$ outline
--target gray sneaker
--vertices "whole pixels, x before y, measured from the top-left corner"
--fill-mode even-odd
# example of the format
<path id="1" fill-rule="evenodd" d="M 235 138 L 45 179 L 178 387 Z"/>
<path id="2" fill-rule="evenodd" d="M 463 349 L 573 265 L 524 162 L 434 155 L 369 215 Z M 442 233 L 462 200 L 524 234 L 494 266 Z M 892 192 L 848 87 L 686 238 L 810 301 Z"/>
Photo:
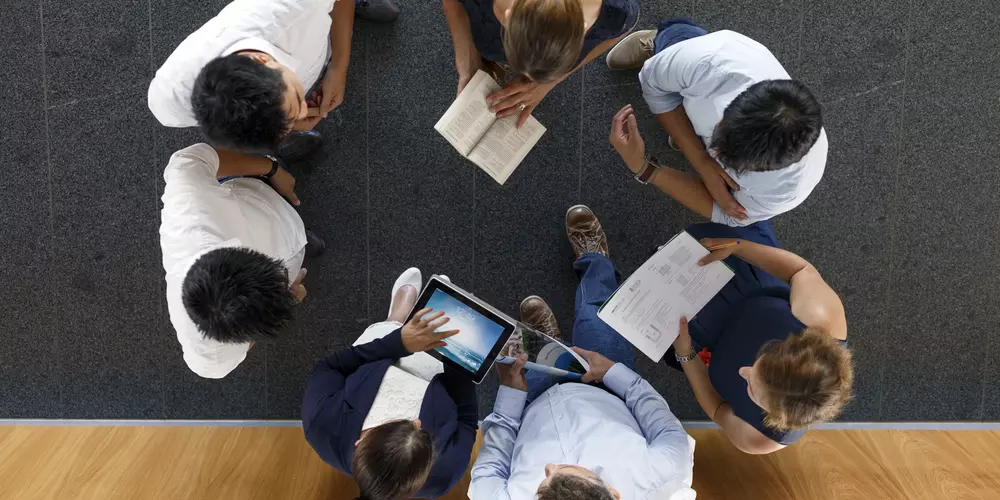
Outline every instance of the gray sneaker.
<path id="1" fill-rule="evenodd" d="M 624 70 L 633 69 L 641 67 L 646 60 L 653 56 L 654 41 L 657 31 L 655 30 L 642 30 L 630 34 L 617 43 L 607 54 L 606 61 L 608 68 L 612 70 Z"/>
<path id="2" fill-rule="evenodd" d="M 394 3 L 390 0 L 360 0 L 355 7 L 355 15 L 366 20 L 379 23 L 392 23 L 398 18 L 398 9 Z M 351 0 L 340 0 L 343 1 L 353 1 Z"/>

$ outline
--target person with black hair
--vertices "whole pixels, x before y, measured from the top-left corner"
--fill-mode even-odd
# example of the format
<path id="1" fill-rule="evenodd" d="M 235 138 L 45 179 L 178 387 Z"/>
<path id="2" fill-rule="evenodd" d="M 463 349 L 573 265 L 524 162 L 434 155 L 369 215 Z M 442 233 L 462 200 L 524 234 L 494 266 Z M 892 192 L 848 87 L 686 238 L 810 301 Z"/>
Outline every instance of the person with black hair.
<path id="1" fill-rule="evenodd" d="M 608 53 L 607 65 L 616 70 L 642 67 L 639 76 L 646 103 L 670 137 L 671 147 L 682 152 L 701 178 L 664 166 L 647 154 L 630 104 L 622 108 L 612 122 L 611 142 L 639 182 L 653 185 L 691 210 L 715 222 L 731 226 L 745 226 L 774 217 L 800 205 L 820 182 L 826 165 L 828 146 L 819 102 L 805 84 L 792 79 L 772 53 L 761 44 L 732 30 L 709 33 L 688 18 L 662 20 L 657 30 L 638 31 L 625 38 Z"/>
<path id="2" fill-rule="evenodd" d="M 399 10 L 389 0 L 235 0 L 181 43 L 159 69 L 149 87 L 148 106 L 161 124 L 171 127 L 199 126 L 207 141 L 216 147 L 248 154 L 276 154 L 288 163 L 304 158 L 319 147 L 322 138 L 312 128 L 342 103 L 344 96 L 355 14 L 367 19 L 384 22 L 394 21 Z M 264 158 L 256 157 L 253 161 L 264 162 Z"/>
<path id="3" fill-rule="evenodd" d="M 469 378 L 428 355 L 425 351 L 446 345 L 448 337 L 459 333 L 447 327 L 449 318 L 428 308 L 416 312 L 411 320 L 407 319 L 416 302 L 422 282 L 420 270 L 410 267 L 397 279 L 393 287 L 387 320 L 369 326 L 352 347 L 338 351 L 318 362 L 307 382 L 301 414 L 305 438 L 324 461 L 354 479 L 360 489 L 360 500 L 401 500 L 411 498 L 436 498 L 445 494 L 460 480 L 468 467 L 478 428 L 478 410 L 475 385 Z"/>
<path id="4" fill-rule="evenodd" d="M 207 144 L 197 144 L 174 153 L 164 172 L 165 188 L 162 197 L 160 240 L 166 277 L 166 293 L 169 315 L 182 348 L 184 361 L 193 372 L 205 378 L 224 378 L 243 361 L 254 342 L 279 338 L 293 317 L 296 306 L 305 296 L 303 259 L 307 256 L 319 255 L 325 245 L 317 236 L 306 230 L 297 212 L 283 197 L 297 204 L 293 178 L 276 162 L 264 170 L 228 151 L 217 151 Z"/>

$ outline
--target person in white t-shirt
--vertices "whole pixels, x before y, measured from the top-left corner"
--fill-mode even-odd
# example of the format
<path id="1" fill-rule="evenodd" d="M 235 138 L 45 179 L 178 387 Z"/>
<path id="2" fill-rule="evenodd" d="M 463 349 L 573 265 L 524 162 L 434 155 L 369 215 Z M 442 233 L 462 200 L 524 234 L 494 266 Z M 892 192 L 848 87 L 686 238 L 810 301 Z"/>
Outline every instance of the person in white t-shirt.
<path id="1" fill-rule="evenodd" d="M 606 56 L 609 68 L 618 70 L 642 67 L 639 76 L 646 103 L 669 135 L 671 146 L 684 154 L 701 179 L 662 165 L 647 155 L 630 105 L 621 109 L 612 122 L 611 142 L 641 183 L 651 183 L 696 213 L 728 226 L 744 226 L 769 219 L 801 205 L 821 179 L 826 165 L 828 145 L 818 101 L 804 84 L 793 79 L 765 46 L 732 30 L 709 33 L 688 18 L 662 20 L 658 30 L 637 31 L 624 39 Z"/>
<path id="2" fill-rule="evenodd" d="M 258 169 L 257 164 L 243 162 L 229 151 L 218 151 L 206 144 L 196 144 L 173 154 L 164 172 L 165 188 L 162 197 L 160 240 L 166 277 L 166 294 L 169 316 L 182 348 L 184 361 L 193 372 L 205 378 L 224 378 L 243 361 L 254 342 L 281 337 L 292 318 L 297 305 L 305 296 L 303 259 L 320 253 L 324 247 L 322 240 L 307 232 L 297 212 L 283 197 L 295 201 L 294 180 L 276 161 L 268 170 Z"/>
<path id="3" fill-rule="evenodd" d="M 393 22 L 399 12 L 390 0 L 235 0 L 182 42 L 157 71 L 148 91 L 149 108 L 161 124 L 170 127 L 199 127 L 212 146 L 249 154 L 276 154 L 287 162 L 303 159 L 319 147 L 322 138 L 312 128 L 342 103 L 344 97 L 355 13 L 367 19 L 384 22 Z"/>

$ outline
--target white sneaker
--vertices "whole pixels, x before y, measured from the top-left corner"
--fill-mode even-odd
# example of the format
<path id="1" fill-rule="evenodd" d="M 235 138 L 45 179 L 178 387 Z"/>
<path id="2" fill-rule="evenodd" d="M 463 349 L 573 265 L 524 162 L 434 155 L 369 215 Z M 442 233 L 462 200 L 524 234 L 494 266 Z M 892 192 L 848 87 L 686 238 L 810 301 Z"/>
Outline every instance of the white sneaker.
<path id="1" fill-rule="evenodd" d="M 387 313 L 387 318 L 392 312 L 396 294 L 400 288 L 405 285 L 410 285 L 414 287 L 418 294 L 422 288 L 422 276 L 420 270 L 417 268 L 413 267 L 404 271 L 396 280 L 392 289 L 389 313 Z"/>

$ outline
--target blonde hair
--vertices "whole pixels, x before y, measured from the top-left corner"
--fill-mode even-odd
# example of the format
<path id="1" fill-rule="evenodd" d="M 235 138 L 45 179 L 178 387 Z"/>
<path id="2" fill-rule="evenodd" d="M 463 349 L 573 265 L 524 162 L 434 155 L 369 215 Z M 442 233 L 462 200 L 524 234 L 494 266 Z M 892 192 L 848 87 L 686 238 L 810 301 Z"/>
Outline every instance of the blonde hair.
<path id="1" fill-rule="evenodd" d="M 767 412 L 764 422 L 766 426 L 781 431 L 800 429 L 813 424 L 830 421 L 839 415 L 851 397 L 853 380 L 853 373 L 851 353 L 836 340 L 820 332 L 807 328 L 799 335 L 791 335 L 784 341 L 770 343 L 762 348 L 756 363 L 758 377 L 766 389 L 762 396 Z"/>
<path id="2" fill-rule="evenodd" d="M 576 65 L 583 47 L 585 34 L 583 10 L 579 0 L 515 0 L 510 8 L 510 18 L 503 37 L 504 52 L 508 63 L 515 72 L 522 74 L 537 82 L 549 82 L 571 71 Z"/>

